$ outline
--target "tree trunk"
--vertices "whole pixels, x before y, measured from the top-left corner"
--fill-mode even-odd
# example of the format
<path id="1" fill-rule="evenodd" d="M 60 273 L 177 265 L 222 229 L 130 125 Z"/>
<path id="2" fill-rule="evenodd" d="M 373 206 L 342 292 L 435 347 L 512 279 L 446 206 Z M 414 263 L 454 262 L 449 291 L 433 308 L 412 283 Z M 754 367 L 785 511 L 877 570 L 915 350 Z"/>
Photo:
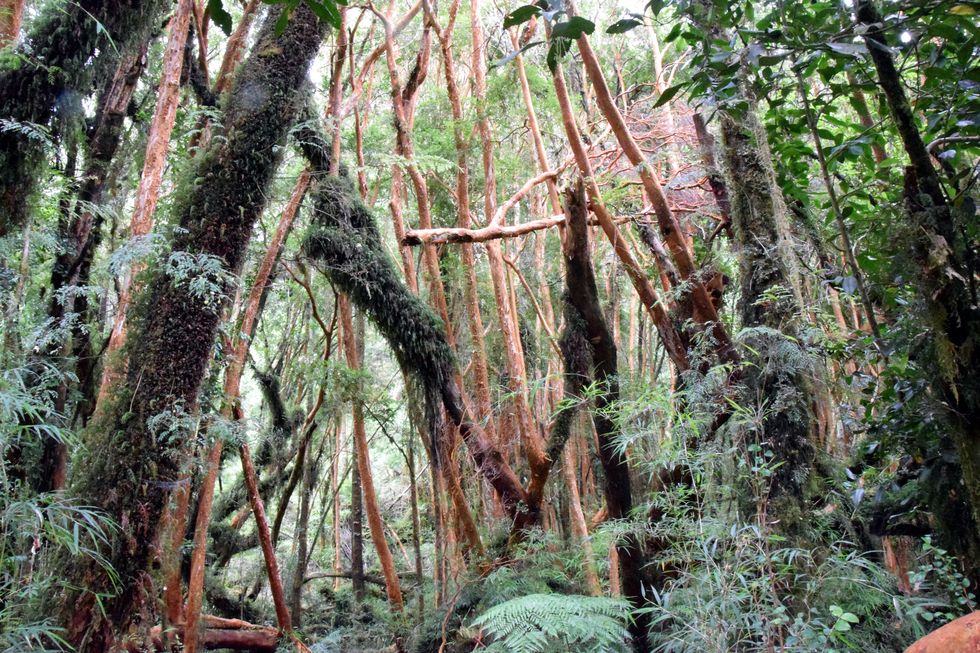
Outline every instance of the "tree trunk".
<path id="1" fill-rule="evenodd" d="M 339 573 L 343 571 L 341 552 L 341 522 L 340 515 L 341 501 L 340 492 L 341 482 L 339 477 L 340 469 L 340 459 L 342 451 L 342 420 L 338 419 L 335 429 L 334 452 L 332 463 L 331 482 L 332 504 L 332 514 L 334 557 L 333 566 L 335 572 Z M 341 586 L 339 577 L 334 584 L 334 592 Z M 356 464 L 349 466 L 356 468 Z"/>
<path id="2" fill-rule="evenodd" d="M 280 630 L 284 632 L 290 632 L 292 622 L 289 613 L 275 551 L 262 500 L 258 492 L 257 478 L 252 461 L 250 450 L 247 443 L 242 443 L 239 448 L 239 452 L 249 498 L 256 522 L 256 526 L 266 568 L 277 620 Z"/>
<path id="3" fill-rule="evenodd" d="M 563 250 L 566 273 L 568 312 L 566 319 L 569 329 L 580 329 L 579 340 L 588 349 L 578 354 L 589 357 L 597 390 L 592 418 L 597 432 L 599 456 L 605 475 L 604 492 L 609 519 L 626 519 L 633 509 L 629 464 L 617 441 L 618 428 L 610 413 L 619 399 L 619 391 L 616 346 L 604 319 L 598 295 L 588 242 L 587 218 L 587 202 L 584 186 L 580 183 L 577 188 L 566 191 L 566 206 L 568 222 Z M 627 535 L 616 544 L 622 593 L 637 609 L 645 603 L 642 585 L 645 564 L 642 550 L 635 535 Z M 646 638 L 650 622 L 648 613 L 637 613 L 630 625 L 634 648 L 638 653 L 647 651 Z"/>
<path id="4" fill-rule="evenodd" d="M 58 598 L 58 609 L 68 642 L 87 651 L 105 651 L 114 639 L 128 632 L 135 616 L 153 605 L 148 596 L 146 569 L 153 555 L 155 538 L 167 488 L 182 475 L 189 432 L 187 422 L 196 409 L 198 395 L 220 321 L 220 308 L 227 283 L 222 276 L 213 281 L 219 292 L 203 296 L 165 272 L 158 272 L 145 290 L 145 306 L 153 308 L 137 324 L 130 353 L 126 388 L 120 387 L 84 435 L 89 449 L 103 452 L 72 481 L 71 494 L 81 503 L 104 509 L 120 526 L 106 555 L 119 577 L 121 590 L 97 604 L 94 593 L 111 594 L 111 583 L 96 561 L 80 563 L 67 557 L 57 561 L 74 590 L 65 590 Z M 203 158 L 196 177 L 208 182 L 193 185 L 179 215 L 181 228 L 173 239 L 171 260 L 196 262 L 216 257 L 232 275 L 240 271 L 254 223 L 266 200 L 268 187 L 281 157 L 279 146 L 296 116 L 303 81 L 327 27 L 304 7 L 295 11 L 285 31 L 277 38 L 274 27 L 279 10 L 272 12 L 252 55 L 243 66 L 227 104 L 222 121 L 229 138 L 214 142 L 209 155 Z M 257 106 L 253 99 L 258 89 L 268 100 Z"/>
<path id="5" fill-rule="evenodd" d="M 351 572 L 352 590 L 355 603 L 363 602 L 365 593 L 365 576 L 363 554 L 363 509 L 362 486 L 359 461 L 358 460 L 358 449 L 355 444 L 351 450 L 352 465 L 351 480 L 351 503 L 350 520 L 351 542 Z M 343 333 L 345 329 L 342 324 L 342 339 L 347 337 Z"/>
<path id="6" fill-rule="evenodd" d="M 181 74 L 184 57 L 184 46 L 189 30 L 193 0 L 178 0 L 177 10 L 169 25 L 169 35 L 165 50 L 156 106 L 148 135 L 144 164 L 137 192 L 134 211 L 131 220 L 129 238 L 134 239 L 148 236 L 153 228 L 155 211 L 171 134 L 174 126 L 179 99 Z M 133 280 L 144 267 L 137 263 L 126 272 L 121 280 L 116 312 L 106 351 L 106 362 L 97 402 L 104 400 L 111 385 L 121 377 L 125 369 L 125 362 L 116 354 L 122 349 L 126 333 L 126 318 L 133 290 Z"/>
<path id="7" fill-rule="evenodd" d="M 22 22 L 24 6 L 24 0 L 4 0 L 0 5 L 0 48 L 6 47 L 16 42 L 19 35 Z"/>
<path id="8" fill-rule="evenodd" d="M 531 468 L 540 470 L 548 464 L 543 457 L 543 445 L 537 423 L 531 412 L 524 351 L 520 336 L 515 307 L 512 303 L 508 289 L 502 244 L 496 240 L 486 242 L 486 249 L 503 345 L 509 390 L 512 396 L 514 418 L 521 444 L 524 448 Z M 480 9 L 480 0 L 471 0 L 471 39 L 472 43 L 471 68 L 473 72 L 473 93 L 477 103 L 477 128 L 480 138 L 484 177 L 484 206 L 485 220 L 498 224 L 496 175 L 495 175 L 492 126 L 486 110 L 485 47 Z M 512 444 L 501 438 L 500 446 L 506 447 Z"/>
<path id="9" fill-rule="evenodd" d="M 10 61 L 0 72 L 0 113 L 4 118 L 18 123 L 51 126 L 54 138 L 58 136 L 59 122 L 50 120 L 69 89 L 85 96 L 105 72 L 113 69 L 121 56 L 131 51 L 132 46 L 145 40 L 162 12 L 170 3 L 165 0 L 83 0 L 65 5 L 47 5 Z M 33 138 L 20 130 L 5 130 L 0 138 L 0 238 L 19 229 L 30 215 L 30 201 L 38 181 L 38 174 L 48 145 L 45 139 Z"/>
<path id="10" fill-rule="evenodd" d="M 364 424 L 363 409 L 357 397 L 353 401 L 353 433 L 365 509 L 373 543 L 380 562 L 385 580 L 385 586 L 389 604 L 396 611 L 402 611 L 403 601 L 399 581 L 392 556 L 385 536 L 384 527 L 376 495 L 370 463 L 369 449 Z M 344 339 L 344 347 L 348 366 L 355 371 L 360 369 L 360 353 L 354 331 L 351 307 L 349 301 L 342 297 L 339 303 L 339 309 Z"/>
<path id="11" fill-rule="evenodd" d="M 958 449 L 964 484 L 973 511 L 974 531 L 980 535 L 980 374 L 980 303 L 976 285 L 975 252 L 976 242 L 967 238 L 976 220 L 971 202 L 963 202 L 963 207 L 950 205 L 924 143 L 885 37 L 882 17 L 871 1 L 861 0 L 857 5 L 856 17 L 878 75 L 878 80 L 910 163 L 905 175 L 905 206 L 910 226 L 900 237 L 918 275 L 918 291 L 926 308 L 924 316 L 933 339 L 932 348 L 918 355 L 923 367 L 931 371 L 945 404 L 950 436 Z M 963 523 L 954 526 L 962 530 Z"/>
<path id="12" fill-rule="evenodd" d="M 436 29 L 441 51 L 448 95 L 453 121 L 453 131 L 457 165 L 456 186 L 456 205 L 458 213 L 458 224 L 461 229 L 470 229 L 472 224 L 469 200 L 470 174 L 466 154 L 468 147 L 462 127 L 464 116 L 458 87 L 451 41 L 460 4 L 460 0 L 453 0 L 449 10 L 449 17 L 445 29 Z M 465 270 L 465 296 L 472 351 L 471 363 L 478 410 L 486 426 L 486 432 L 491 441 L 498 441 L 496 432 L 483 332 L 484 325 L 480 309 L 475 257 L 473 247 L 465 243 L 460 250 L 462 263 Z"/>
<path id="13" fill-rule="evenodd" d="M 409 474 L 409 482 L 412 528 L 412 540 L 415 569 L 415 587 L 417 602 L 417 617 L 418 623 L 422 623 L 424 616 L 424 591 L 423 562 L 421 550 L 421 527 L 418 501 L 420 500 L 416 475 L 414 430 L 410 427 L 408 431 L 407 458 L 407 466 Z"/>
<path id="14" fill-rule="evenodd" d="M 590 595 L 601 596 L 602 592 L 601 586 L 595 565 L 594 554 L 584 514 L 576 476 L 575 459 L 572 447 L 567 447 L 563 453 L 562 468 L 562 473 L 568 493 L 569 508 L 572 533 L 575 539 L 574 545 L 581 548 L 583 559 L 583 569 L 586 582 L 586 587 Z"/>
<path id="15" fill-rule="evenodd" d="M 300 492 L 300 508 L 295 535 L 295 541 L 297 550 L 295 571 L 293 577 L 290 598 L 290 611 L 293 629 L 300 629 L 302 621 L 302 590 L 309 559 L 309 545 L 308 536 L 311 507 L 311 496 L 315 488 L 315 479 L 318 460 L 311 458 L 305 467 Z"/>
<path id="16" fill-rule="evenodd" d="M 772 462 L 778 465 L 772 474 L 765 510 L 783 534 L 806 536 L 810 479 L 814 458 L 816 385 L 826 377 L 822 361 L 813 359 L 796 338 L 803 310 L 802 281 L 787 211 L 772 164 L 768 141 L 747 91 L 742 88 L 750 108 L 736 116 L 726 111 L 719 112 L 721 125 L 721 149 L 740 270 L 740 312 L 743 325 L 753 329 L 744 338 L 754 364 L 745 367 L 743 398 L 747 405 L 765 405 L 765 418 L 748 434 L 757 444 L 776 453 Z"/>

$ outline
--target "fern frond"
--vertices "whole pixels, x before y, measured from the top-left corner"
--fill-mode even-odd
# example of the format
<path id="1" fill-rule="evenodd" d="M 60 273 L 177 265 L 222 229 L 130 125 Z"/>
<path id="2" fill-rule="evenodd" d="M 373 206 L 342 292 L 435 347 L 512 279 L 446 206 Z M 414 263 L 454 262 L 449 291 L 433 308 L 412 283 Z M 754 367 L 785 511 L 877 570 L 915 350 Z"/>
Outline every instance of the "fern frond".
<path id="1" fill-rule="evenodd" d="M 627 650 L 628 634 L 626 628 L 630 607 L 627 602 L 618 599 L 573 595 L 551 594 L 531 594 L 504 602 L 491 608 L 475 619 L 473 625 L 481 628 L 494 639 L 487 651 L 506 651 L 514 653 L 545 653 L 574 650 L 583 653 L 614 653 Z"/>

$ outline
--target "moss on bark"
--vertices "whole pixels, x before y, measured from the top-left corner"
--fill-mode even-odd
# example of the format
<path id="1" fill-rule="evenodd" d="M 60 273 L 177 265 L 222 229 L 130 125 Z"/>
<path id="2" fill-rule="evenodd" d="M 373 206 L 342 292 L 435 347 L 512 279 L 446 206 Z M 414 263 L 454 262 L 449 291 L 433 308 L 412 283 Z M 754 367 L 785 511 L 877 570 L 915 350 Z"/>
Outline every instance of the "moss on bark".
<path id="1" fill-rule="evenodd" d="M 190 285 L 161 270 L 152 275 L 139 305 L 139 315 L 128 338 L 129 360 L 125 388 L 118 388 L 112 401 L 85 432 L 85 443 L 92 454 L 89 463 L 73 481 L 70 490 L 79 502 L 104 509 L 120 525 L 104 555 L 119 577 L 118 590 L 97 563 L 62 560 L 65 577 L 76 589 L 63 591 L 58 612 L 69 642 L 83 651 L 106 651 L 112 642 L 129 635 L 140 642 L 155 610 L 153 574 L 148 570 L 154 560 L 158 525 L 170 492 L 182 475 L 199 392 L 219 326 L 221 300 L 196 293 Z M 273 26 L 281 10 L 272 11 L 249 58 L 241 68 L 223 111 L 224 138 L 216 138 L 201 162 L 179 209 L 179 225 L 172 242 L 172 253 L 219 258 L 227 272 L 240 272 L 254 223 L 265 204 L 267 192 L 280 159 L 281 146 L 300 109 L 307 71 L 327 29 L 307 8 L 296 9 L 285 31 L 277 37 Z M 105 618 L 96 606 L 95 593 L 104 593 Z"/>
<path id="2" fill-rule="evenodd" d="M 0 131 L 0 236 L 11 233 L 28 218 L 30 197 L 35 187 L 47 145 L 44 138 L 37 137 L 38 129 L 50 129 L 52 137 L 57 137 L 63 113 L 76 99 L 89 95 L 93 87 L 133 45 L 144 41 L 170 3 L 166 0 L 81 0 L 67 3 L 49 3 L 22 44 L 17 49 L 0 54 L 0 116 L 14 124 Z"/>
<path id="3" fill-rule="evenodd" d="M 460 432 L 477 467 L 497 492 L 506 510 L 513 517 L 524 511 L 526 494 L 513 471 L 479 426 L 465 417 L 463 403 L 454 378 L 455 360 L 443 327 L 433 312 L 402 283 L 394 266 L 383 247 L 380 235 L 369 210 L 364 206 L 350 182 L 342 176 L 322 178 L 313 197 L 313 227 L 303 245 L 307 254 L 323 263 L 332 280 L 372 321 L 389 344 L 405 374 L 418 381 L 418 388 L 423 393 L 429 432 L 434 439 L 442 433 L 441 416 L 442 407 Z M 312 134 L 302 135 L 304 151 L 315 167 L 323 170 L 329 168 L 325 153 L 330 150 Z"/>
<path id="4" fill-rule="evenodd" d="M 743 329 L 739 339 L 748 355 L 739 401 L 758 410 L 763 417 L 753 423 L 744 438 L 773 453 L 767 462 L 773 469 L 768 505 L 769 513 L 784 533 L 805 532 L 807 504 L 813 492 L 811 473 L 816 452 L 812 442 L 814 385 L 823 376 L 799 340 L 798 322 L 803 308 L 802 284 L 788 212 L 773 167 L 767 138 L 751 104 L 750 91 L 742 89 L 749 106 L 739 113 L 720 111 L 722 156 L 730 200 L 732 225 L 739 257 L 740 313 Z"/>

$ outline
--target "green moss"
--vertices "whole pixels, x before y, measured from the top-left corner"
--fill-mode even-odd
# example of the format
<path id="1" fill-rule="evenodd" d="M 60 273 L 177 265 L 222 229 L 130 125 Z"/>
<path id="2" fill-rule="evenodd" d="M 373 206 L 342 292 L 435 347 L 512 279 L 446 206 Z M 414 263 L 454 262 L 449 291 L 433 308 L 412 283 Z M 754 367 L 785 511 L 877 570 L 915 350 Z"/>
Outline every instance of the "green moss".
<path id="1" fill-rule="evenodd" d="M 313 226 L 303 245 L 307 254 L 323 263 L 333 282 L 350 297 L 353 302 L 365 312 L 388 342 L 403 370 L 418 377 L 425 395 L 427 414 L 431 428 L 437 419 L 442 389 L 453 374 L 454 358 L 442 324 L 428 306 L 405 286 L 383 247 L 380 234 L 370 212 L 359 199 L 351 183 L 344 178 L 325 177 L 319 180 L 313 203 Z"/>
<path id="2" fill-rule="evenodd" d="M 0 116 L 20 126 L 0 133 L 0 236 L 5 235 L 25 221 L 29 214 L 28 202 L 42 166 L 48 143 L 27 133 L 26 129 L 50 127 L 56 139 L 64 117 L 65 98 L 86 96 L 92 91 L 93 83 L 109 72 L 129 47 L 147 38 L 170 2 L 163 0 L 127 0 L 112 2 L 101 0 L 84 0 L 70 3 L 49 3 L 22 45 L 13 53 L 5 56 L 0 64 Z"/>
<path id="3" fill-rule="evenodd" d="M 186 472 L 189 437 L 193 433 L 198 398 L 220 322 L 220 311 L 185 283 L 177 283 L 161 269 L 150 276 L 129 335 L 129 361 L 125 381 L 129 396 L 112 403 L 85 433 L 85 441 L 96 455 L 73 481 L 71 491 L 81 502 L 104 509 L 120 526 L 104 555 L 120 578 L 118 593 L 101 569 L 64 560 L 65 577 L 79 589 L 59 601 L 69 642 L 87 642 L 82 651 L 106 651 L 114 632 L 128 631 L 143 611 L 153 612 L 153 601 L 147 599 L 148 569 L 154 557 L 157 531 L 169 492 Z M 298 115 L 308 66 L 318 49 L 327 27 L 305 8 L 296 11 L 284 33 L 276 38 L 273 26 L 279 11 L 274 11 L 259 35 L 257 51 L 242 65 L 222 116 L 223 138 L 213 138 L 208 154 L 201 159 L 187 199 L 178 205 L 179 225 L 171 244 L 171 252 L 220 259 L 229 273 L 240 272 L 254 223 L 265 204 L 268 189 L 278 165 L 287 131 Z M 78 598 L 92 596 L 86 592 L 107 593 L 105 618 L 91 605 L 78 609 Z M 278 44 L 277 54 L 269 54 L 269 43 Z"/>

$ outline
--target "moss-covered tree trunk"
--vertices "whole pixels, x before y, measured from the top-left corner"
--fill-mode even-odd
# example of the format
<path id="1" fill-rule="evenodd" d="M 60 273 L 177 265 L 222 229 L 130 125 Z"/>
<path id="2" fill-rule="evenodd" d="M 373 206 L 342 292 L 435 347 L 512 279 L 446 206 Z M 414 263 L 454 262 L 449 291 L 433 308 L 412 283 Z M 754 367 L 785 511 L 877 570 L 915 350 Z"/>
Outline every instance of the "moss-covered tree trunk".
<path id="1" fill-rule="evenodd" d="M 86 162 L 77 195 L 66 207 L 59 224 L 60 250 L 52 267 L 51 290 L 48 313 L 53 329 L 67 328 L 63 339 L 53 344 L 46 354 L 64 357 L 72 356 L 76 359 L 75 372 L 81 397 L 75 411 L 84 421 L 90 413 L 96 354 L 93 349 L 88 327 L 92 318 L 88 294 L 84 292 L 73 292 L 71 288 L 83 288 L 89 284 L 94 255 L 100 243 L 104 213 L 98 210 L 111 165 L 122 140 L 124 119 L 145 65 L 147 43 L 147 41 L 121 60 L 114 74 L 106 83 L 99 99 L 93 127 L 88 137 Z M 47 436 L 44 440 L 41 461 L 33 476 L 38 480 L 34 487 L 40 491 L 62 489 L 66 478 L 66 447 L 63 441 Z M 67 408 L 68 379 L 61 379 L 57 394 L 56 412 L 64 415 Z"/>
<path id="2" fill-rule="evenodd" d="M 719 108 L 721 162 L 739 267 L 741 342 L 748 363 L 742 367 L 740 392 L 736 400 L 762 417 L 748 425 L 749 432 L 739 435 L 744 444 L 758 444 L 774 472 L 759 519 L 769 520 L 777 514 L 780 531 L 801 533 L 815 450 L 812 440 L 815 421 L 812 410 L 814 378 L 819 379 L 824 373 L 814 367 L 796 336 L 804 302 L 796 242 L 773 164 L 767 135 L 758 118 L 753 94 L 738 72 L 735 77 L 716 80 L 718 85 L 736 83 L 735 96 Z M 712 42 L 729 38 L 710 0 L 693 0 L 688 7 L 688 18 L 706 33 L 704 49 L 711 49 Z M 697 127 L 706 142 L 703 125 Z"/>
<path id="3" fill-rule="evenodd" d="M 129 51 L 133 43 L 142 43 L 169 4 L 168 0 L 81 0 L 68 3 L 49 3 L 22 44 L 0 62 L 0 117 L 17 124 L 0 132 L 0 238 L 14 231 L 29 217 L 29 201 L 38 181 L 38 175 L 47 145 L 44 138 L 38 138 L 38 131 L 50 128 L 51 136 L 57 137 L 59 129 L 58 109 L 65 106 L 67 98 L 87 96 L 103 74 L 112 70 L 121 56 Z"/>
<path id="4" fill-rule="evenodd" d="M 812 438 L 815 423 L 812 408 L 814 399 L 812 384 L 821 377 L 797 338 L 799 321 L 803 309 L 802 286 L 791 227 L 771 160 L 767 137 L 759 122 L 748 91 L 742 89 L 749 106 L 742 112 L 720 111 L 721 153 L 726 178 L 735 246 L 738 252 L 740 293 L 739 313 L 743 327 L 742 338 L 750 364 L 745 367 L 740 401 L 763 415 L 746 435 L 750 443 L 759 444 L 762 452 L 773 451 L 767 463 L 774 468 L 766 510 L 784 533 L 805 531 L 805 511 L 815 453 Z"/>
<path id="5" fill-rule="evenodd" d="M 878 76 L 878 80 L 910 163 L 906 169 L 904 194 L 907 224 L 897 236 L 909 260 L 916 280 L 931 344 L 917 352 L 918 363 L 931 373 L 946 410 L 949 435 L 958 449 L 963 478 L 974 517 L 974 528 L 980 535 L 980 373 L 980 303 L 978 299 L 976 247 L 976 211 L 974 203 L 961 195 L 955 203 L 948 201 L 915 119 L 883 30 L 883 19 L 873 2 L 862 0 L 857 7 L 856 16 Z"/>
<path id="6" fill-rule="evenodd" d="M 442 406 L 454 426 L 458 428 L 477 468 L 497 493 L 505 509 L 513 519 L 526 508 L 526 494 L 515 473 L 479 425 L 467 419 L 453 370 L 455 362 L 444 331 L 432 311 L 402 283 L 389 258 L 370 212 L 359 199 L 349 181 L 338 176 L 321 179 L 314 196 L 314 228 L 303 245 L 307 254 L 323 263 L 332 279 L 373 322 L 392 348 L 402 369 L 416 381 L 425 399 L 426 417 L 429 421 L 428 432 L 433 438 L 439 437 L 443 426 L 439 423 Z M 307 147 L 307 154 L 319 169 L 329 169 L 322 160 L 326 147 Z"/>
<path id="7" fill-rule="evenodd" d="M 813 424 L 810 362 L 796 338 L 799 317 L 803 307 L 802 282 L 793 235 L 781 189 L 775 175 L 768 138 L 756 114 L 755 100 L 745 81 L 737 76 L 737 98 L 718 110 L 721 137 L 720 152 L 739 267 L 740 301 L 738 310 L 743 329 L 741 339 L 748 360 L 742 371 L 741 391 L 737 400 L 763 417 L 749 425 L 750 431 L 739 437 L 772 453 L 767 462 L 775 469 L 764 505 L 770 513 L 777 513 L 781 531 L 790 532 L 802 525 L 803 509 L 815 451 L 811 441 Z M 689 17 L 707 33 L 705 48 L 711 48 L 709 38 L 727 39 L 726 31 L 717 24 L 712 4 L 706 0 L 691 2 Z M 765 509 L 758 517 L 768 519 Z"/>
<path id="8" fill-rule="evenodd" d="M 161 269 L 148 283 L 130 339 L 127 378 L 84 435 L 91 461 L 72 481 L 70 491 L 82 504 L 99 506 L 120 525 L 104 555 L 119 577 L 119 589 L 114 591 L 108 575 L 98 564 L 68 559 L 58 561 L 75 590 L 65 590 L 58 598 L 57 611 L 69 642 L 81 651 L 106 651 L 113 641 L 130 635 L 139 640 L 155 610 L 153 595 L 158 591 L 149 568 L 155 552 L 158 524 L 171 488 L 182 475 L 198 394 L 217 332 L 227 282 L 223 277 L 209 278 L 196 266 L 205 261 L 220 261 L 222 269 L 235 275 L 241 268 L 254 223 L 266 201 L 268 188 L 279 162 L 282 143 L 300 108 L 307 71 L 327 28 L 306 7 L 295 10 L 283 34 L 276 36 L 274 26 L 281 10 L 272 11 L 248 60 L 243 64 L 223 112 L 225 138 L 213 140 L 194 177 L 185 187 L 170 259 L 187 267 L 192 278 L 182 278 Z M 201 280 L 212 283 L 214 292 L 201 292 Z M 96 592 L 110 595 L 96 601 Z"/>

